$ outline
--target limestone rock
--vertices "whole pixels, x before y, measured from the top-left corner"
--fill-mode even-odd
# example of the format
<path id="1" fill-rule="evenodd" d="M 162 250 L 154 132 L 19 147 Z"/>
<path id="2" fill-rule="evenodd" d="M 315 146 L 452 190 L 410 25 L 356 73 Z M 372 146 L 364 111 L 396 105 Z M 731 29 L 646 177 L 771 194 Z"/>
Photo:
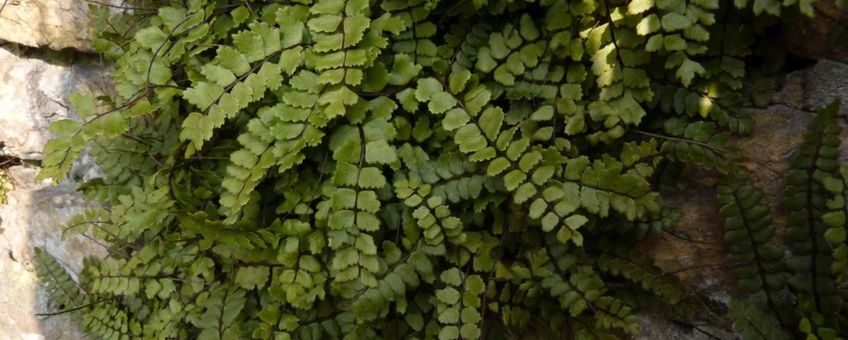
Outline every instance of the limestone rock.
<path id="1" fill-rule="evenodd" d="M 836 99 L 841 99 L 843 104 L 840 110 L 841 115 L 848 113 L 848 64 L 829 60 L 820 60 L 813 67 L 790 73 L 784 78 L 782 89 L 773 95 L 771 101 L 776 106 L 784 106 L 806 111 L 815 111 L 826 106 Z"/>
<path id="2" fill-rule="evenodd" d="M 82 267 L 82 259 L 86 256 L 105 256 L 105 249 L 81 235 L 70 235 L 66 241 L 61 239 L 62 230 L 70 217 L 85 210 L 86 204 L 75 190 L 76 183 L 66 182 L 53 186 L 47 182 L 34 182 L 37 168 L 17 166 L 8 170 L 16 186 L 7 196 L 8 204 L 0 206 L 0 278 L 0 306 L 0 338 L 7 335 L 11 339 L 83 339 L 83 335 L 67 315 L 54 316 L 46 319 L 35 317 L 36 313 L 51 312 L 47 305 L 47 296 L 40 288 L 33 262 L 33 247 L 43 247 L 73 273 L 77 273 Z"/>
<path id="3" fill-rule="evenodd" d="M 33 47 L 46 47 L 57 50 L 69 48 L 85 51 L 92 51 L 89 41 L 92 36 L 89 28 L 88 1 L 78 0 L 10 0 L 1 2 L 0 5 L 6 4 L 0 12 L 0 39 L 10 42 Z"/>
<path id="4" fill-rule="evenodd" d="M 0 140 L 5 146 L 1 151 L 8 155 L 23 159 L 41 159 L 44 146 L 50 137 L 49 126 L 52 121 L 73 116 L 67 102 L 68 95 L 75 91 L 84 91 L 101 92 L 108 87 L 108 67 L 88 58 L 61 53 L 31 53 L 10 47 L 0 46 L 0 83 L 4 89 L 0 93 Z"/>

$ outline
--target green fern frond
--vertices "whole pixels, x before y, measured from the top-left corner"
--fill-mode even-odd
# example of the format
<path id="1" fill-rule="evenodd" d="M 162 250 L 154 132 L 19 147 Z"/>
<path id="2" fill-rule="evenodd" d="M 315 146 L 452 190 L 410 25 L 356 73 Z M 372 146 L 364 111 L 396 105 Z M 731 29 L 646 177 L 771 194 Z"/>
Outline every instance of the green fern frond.
<path id="1" fill-rule="evenodd" d="M 848 167 L 840 166 L 838 175 L 836 177 L 826 178 L 823 182 L 824 187 L 828 194 L 828 200 L 826 204 L 830 211 L 822 216 L 822 220 L 827 224 L 828 228 L 824 236 L 833 249 L 833 262 L 831 268 L 834 275 L 836 276 L 837 284 L 844 282 L 848 279 L 848 244 L 846 244 L 846 217 L 848 217 L 848 204 L 845 203 L 848 198 Z"/>
<path id="2" fill-rule="evenodd" d="M 664 130 L 672 137 L 666 138 L 661 147 L 662 151 L 669 159 L 681 162 L 691 162 L 703 168 L 715 170 L 723 174 L 739 174 L 744 172 L 734 158 L 734 154 L 726 147 L 730 134 L 726 132 L 720 132 L 715 124 L 708 122 L 701 121 L 690 123 L 682 119 L 673 118 L 665 121 Z"/>
<path id="3" fill-rule="evenodd" d="M 642 289 L 650 291 L 668 303 L 673 305 L 680 301 L 684 292 L 680 289 L 679 284 L 676 283 L 658 268 L 652 264 L 646 259 L 640 258 L 637 252 L 633 251 L 628 252 L 612 251 L 608 254 L 604 254 L 597 259 L 597 265 L 600 271 L 613 275 L 620 276 L 639 285 Z"/>
<path id="4" fill-rule="evenodd" d="M 722 205 L 721 213 L 725 218 L 723 240 L 729 251 L 728 262 L 733 266 L 740 288 L 750 295 L 747 303 L 761 308 L 768 314 L 773 314 L 777 321 L 784 327 L 794 323 L 787 313 L 785 297 L 783 298 L 787 273 L 784 264 L 784 250 L 774 243 L 774 230 L 769 209 L 760 203 L 764 193 L 739 179 L 725 179 L 716 192 Z"/>
<path id="5" fill-rule="evenodd" d="M 742 339 L 749 340 L 784 339 L 792 339 L 791 334 L 781 327 L 779 321 L 775 319 L 773 314 L 762 310 L 759 302 L 752 302 L 745 300 L 734 300 L 730 306 L 729 315 L 734 319 L 734 328 L 738 333 Z"/>
<path id="6" fill-rule="evenodd" d="M 611 224 L 608 226 L 600 226 L 605 230 L 630 237 L 640 240 L 644 239 L 649 236 L 658 235 L 662 233 L 673 229 L 682 216 L 680 212 L 664 205 L 660 212 L 654 212 L 647 214 L 641 218 L 633 221 L 623 220 L 616 224 Z"/>
<path id="7" fill-rule="evenodd" d="M 139 336 L 142 331 L 142 325 L 130 317 L 121 306 L 116 303 L 111 301 L 97 303 L 91 311 L 83 314 L 82 325 L 85 331 L 101 339 L 114 340 L 128 340 Z"/>
<path id="8" fill-rule="evenodd" d="M 198 71 L 204 78 L 193 82 L 193 86 L 183 91 L 182 96 L 185 100 L 196 107 L 198 111 L 190 113 L 183 121 L 179 139 L 192 142 L 186 151 L 186 155 L 191 155 L 202 147 L 204 143 L 212 137 L 214 129 L 223 125 L 227 119 L 231 119 L 242 109 L 264 97 L 265 91 L 277 89 L 283 83 L 282 71 L 287 55 L 281 55 L 284 48 L 279 29 L 262 22 L 253 22 L 249 29 L 233 34 L 234 47 L 225 46 L 219 47 L 213 62 L 205 65 Z M 299 37 L 287 38 L 291 42 L 288 48 L 298 44 Z M 271 61 L 275 57 L 280 57 L 278 62 Z"/>
<path id="9" fill-rule="evenodd" d="M 49 306 L 60 310 L 71 309 L 83 305 L 87 299 L 86 293 L 74 280 L 64 267 L 51 255 L 45 249 L 38 247 L 33 248 L 37 275 L 42 281 L 49 298 Z"/>
<path id="10" fill-rule="evenodd" d="M 572 317 L 576 317 L 588 311 L 593 311 L 597 324 L 603 328 L 619 329 L 629 334 L 638 334 L 639 329 L 630 307 L 619 300 L 605 294 L 606 290 L 600 276 L 589 266 L 575 264 L 569 265 L 563 265 L 560 255 L 565 249 L 562 245 L 545 246 L 544 252 L 539 259 L 547 267 L 545 271 L 537 274 L 542 277 L 541 282 L 541 287 L 547 290 L 552 297 L 558 300 L 561 306 L 567 309 Z"/>
<path id="11" fill-rule="evenodd" d="M 787 263 L 793 274 L 789 282 L 799 295 L 799 302 L 803 311 L 808 311 L 827 315 L 838 308 L 841 299 L 834 295 L 836 291 L 835 282 L 830 273 L 832 252 L 824 236 L 828 227 L 823 217 L 828 211 L 826 204 L 827 192 L 824 186 L 825 179 L 835 175 L 838 170 L 837 156 L 840 143 L 838 136 L 841 129 L 835 118 L 839 105 L 837 101 L 820 111 L 813 119 L 789 171 L 785 193 L 785 204 L 790 211 L 786 236 L 793 253 Z"/>
<path id="12" fill-rule="evenodd" d="M 203 311 L 198 318 L 191 322 L 202 331 L 197 335 L 197 339 L 225 339 L 239 337 L 242 332 L 237 322 L 234 326 L 234 320 L 238 317 L 246 302 L 245 291 L 240 289 L 223 285 L 219 285 L 211 288 L 206 295 L 203 295 L 198 298 L 199 304 Z"/>

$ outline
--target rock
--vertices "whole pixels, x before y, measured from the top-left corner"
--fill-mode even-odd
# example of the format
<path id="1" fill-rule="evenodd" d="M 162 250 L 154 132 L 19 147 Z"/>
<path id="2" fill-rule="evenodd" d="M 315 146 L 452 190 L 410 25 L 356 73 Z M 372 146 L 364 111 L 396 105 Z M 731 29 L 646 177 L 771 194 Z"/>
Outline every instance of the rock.
<path id="1" fill-rule="evenodd" d="M 823 0 L 812 3 L 814 10 L 815 17 L 808 17 L 796 11 L 792 11 L 788 14 L 783 32 L 783 40 L 791 54 L 808 59 L 831 59 L 848 63 L 848 28 L 845 23 L 848 22 L 848 6 L 839 7 L 834 0 Z"/>
<path id="2" fill-rule="evenodd" d="M 0 95 L 0 106 L 4 111 L 0 116 L 0 142 L 5 145 L 2 153 L 22 159 L 41 159 L 44 146 L 50 137 L 49 126 L 52 121 L 73 116 L 68 106 L 68 95 L 75 91 L 90 91 L 101 94 L 105 88 L 109 88 L 108 67 L 103 65 L 88 57 L 81 57 L 65 53 L 30 53 L 13 48 L 0 46 L 0 84 L 4 85 Z"/>
<path id="3" fill-rule="evenodd" d="M 639 245 L 665 273 L 671 273 L 686 284 L 706 293 L 724 294 L 735 282 L 726 262 L 726 253 L 722 241 L 722 230 L 716 222 L 722 219 L 718 211 L 718 204 L 714 186 L 707 187 L 696 185 L 692 186 L 675 194 L 665 196 L 664 200 L 668 205 L 677 209 L 681 214 L 681 218 L 674 229 L 664 233 Z"/>
<path id="4" fill-rule="evenodd" d="M 690 340 L 725 339 L 729 340 L 738 338 L 738 337 L 724 330 L 711 326 L 698 326 L 698 328 L 686 327 L 682 325 L 674 323 L 660 316 L 651 314 L 640 314 L 636 316 L 640 327 L 641 334 L 638 339 L 643 340 Z"/>
<path id="5" fill-rule="evenodd" d="M 0 2 L 0 6 L 6 4 L 0 11 L 0 39 L 19 44 L 34 47 L 47 47 L 57 50 L 69 48 L 85 51 L 92 51 L 89 41 L 92 36 L 89 26 L 88 6 L 90 2 L 79 0 L 11 0 Z"/>
<path id="6" fill-rule="evenodd" d="M 842 114 L 848 113 L 848 64 L 827 60 L 820 60 L 813 67 L 790 73 L 784 77 L 782 89 L 773 95 L 771 101 L 775 106 L 784 105 L 795 109 L 807 111 L 815 111 L 826 106 L 836 99 L 841 99 L 843 104 L 840 110 Z"/>
<path id="7" fill-rule="evenodd" d="M 772 209 L 773 222 L 778 233 L 786 229 L 787 210 L 782 205 L 785 180 L 798 147 L 801 143 L 811 121 L 816 112 L 838 99 L 843 103 L 839 112 L 842 116 L 848 114 L 848 65 L 823 59 L 810 68 L 788 74 L 784 80 L 782 89 L 773 96 L 771 106 L 763 109 L 746 109 L 746 113 L 754 117 L 754 135 L 748 138 L 740 138 L 735 142 L 740 151 L 742 162 L 751 174 L 751 182 L 764 192 L 763 203 Z M 848 159 L 848 129 L 842 120 L 843 128 L 840 138 L 842 142 L 840 161 L 844 164 Z"/>
<path id="8" fill-rule="evenodd" d="M 67 181 L 54 186 L 46 182 L 35 183 L 36 167 L 16 166 L 8 169 L 16 187 L 7 194 L 8 203 L 0 206 L 0 278 L 0 317 L 0 334 L 10 335 L 14 338 L 35 339 L 83 339 L 83 335 L 67 315 L 54 316 L 46 319 L 35 317 L 36 313 L 50 312 L 47 303 L 47 295 L 40 288 L 33 262 L 33 247 L 43 247 L 75 274 L 82 269 L 82 259 L 86 256 L 105 256 L 105 249 L 81 235 L 71 234 L 66 240 L 62 240 L 62 230 L 70 217 L 85 210 L 86 204 L 75 190 L 76 184 Z"/>
<path id="9" fill-rule="evenodd" d="M 87 152 L 83 152 L 73 163 L 69 172 L 68 178 L 76 182 L 83 183 L 96 178 L 100 178 L 104 176 L 102 169 L 97 165 L 94 157 L 90 156 Z"/>

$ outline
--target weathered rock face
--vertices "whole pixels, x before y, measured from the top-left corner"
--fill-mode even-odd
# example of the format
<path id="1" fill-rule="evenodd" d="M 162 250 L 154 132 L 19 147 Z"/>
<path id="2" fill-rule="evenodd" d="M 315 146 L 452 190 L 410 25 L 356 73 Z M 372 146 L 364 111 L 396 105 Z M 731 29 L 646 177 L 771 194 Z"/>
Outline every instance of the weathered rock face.
<path id="1" fill-rule="evenodd" d="M 91 31 L 89 27 L 88 2 L 81 0 L 9 0 L 0 3 L 5 5 L 0 14 L 0 40 L 8 41 L 27 46 L 36 47 L 47 47 L 58 50 L 68 48 L 86 51 L 92 50 L 89 43 L 91 36 Z"/>
<path id="2" fill-rule="evenodd" d="M 62 230 L 70 217 L 83 211 L 86 204 L 75 190 L 76 184 L 67 182 L 54 187 L 47 182 L 40 183 L 33 181 L 38 169 L 31 167 L 17 166 L 9 169 L 9 173 L 16 186 L 7 196 L 8 204 L 0 206 L 0 278 L 0 317 L 0 338 L 13 339 L 83 339 L 83 335 L 67 315 L 56 316 L 45 319 L 36 317 L 35 314 L 51 311 L 47 305 L 47 296 L 39 287 L 33 261 L 33 247 L 43 247 L 75 274 L 82 268 L 81 260 L 86 256 L 105 256 L 105 249 L 81 235 L 69 235 L 68 239 L 62 241 Z"/>
<path id="3" fill-rule="evenodd" d="M 89 56 L 76 56 L 72 54 L 64 54 L 22 50 L 13 46 L 0 47 L 0 82 L 3 86 L 0 96 L 0 140 L 6 145 L 1 151 L 8 155 L 24 159 L 41 159 L 44 146 L 50 137 L 49 125 L 53 121 L 71 116 L 71 111 L 67 104 L 67 96 L 75 91 L 103 92 L 108 86 L 107 68 Z"/>
<path id="4" fill-rule="evenodd" d="M 0 206 L 0 278 L 0 339 L 84 339 L 77 325 L 66 314 L 42 319 L 36 313 L 53 312 L 48 306 L 48 298 L 38 281 L 33 262 L 33 247 L 43 247 L 75 274 L 81 269 L 81 261 L 86 256 L 104 256 L 105 248 L 80 235 L 72 235 L 66 240 L 61 239 L 62 230 L 70 217 L 85 210 L 86 204 L 75 191 L 76 183 L 65 181 L 56 186 L 34 180 L 38 168 L 18 165 L 8 170 L 15 188 L 7 194 L 7 203 Z M 102 93 L 109 88 L 108 71 L 94 56 L 71 51 L 40 50 L 12 44 L 0 44 L 0 154 L 26 160 L 37 160 L 43 157 L 42 150 L 50 137 L 49 124 L 56 120 L 75 116 L 68 104 L 68 95 L 76 91 Z M 28 45 L 43 45 L 55 48 L 87 48 L 83 37 L 85 21 L 62 24 L 61 20 L 76 20 L 77 8 L 84 8 L 85 1 L 13 1 L 0 12 L 0 38 Z M 74 165 L 72 178 L 87 180 L 100 174 L 90 158 L 84 157 Z M 16 20 L 23 20 L 25 27 L 10 26 Z M 35 8 L 46 17 L 32 17 Z M 66 34 L 60 38 L 54 34 Z"/>
<path id="5" fill-rule="evenodd" d="M 784 79 L 782 89 L 773 95 L 771 102 L 774 106 L 803 111 L 814 111 L 824 107 L 836 99 L 840 99 L 843 104 L 840 109 L 840 114 L 848 113 L 848 74 L 848 62 L 838 62 L 824 59 L 819 61 L 812 67 L 788 74 Z M 757 113 L 753 113 L 758 117 Z"/>
<path id="6" fill-rule="evenodd" d="M 691 187 L 676 194 L 665 197 L 666 203 L 680 211 L 681 217 L 674 230 L 647 241 L 639 246 L 650 255 L 658 266 L 699 290 L 723 294 L 725 289 L 733 285 L 733 278 L 725 265 L 726 252 L 722 244 L 721 216 L 718 210 L 718 204 L 715 192 L 715 177 L 706 181 L 699 181 Z M 700 173 L 691 176 L 692 180 L 703 179 L 712 174 Z M 714 296 L 718 298 L 724 298 L 724 296 Z"/>

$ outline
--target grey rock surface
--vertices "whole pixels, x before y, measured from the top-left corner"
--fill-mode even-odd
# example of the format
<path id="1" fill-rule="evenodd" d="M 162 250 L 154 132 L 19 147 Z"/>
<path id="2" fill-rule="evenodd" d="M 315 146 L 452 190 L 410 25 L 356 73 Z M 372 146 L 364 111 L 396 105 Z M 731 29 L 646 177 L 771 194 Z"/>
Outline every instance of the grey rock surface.
<path id="1" fill-rule="evenodd" d="M 38 168 L 23 166 L 9 168 L 9 173 L 16 186 L 7 196 L 7 205 L 0 205 L 0 278 L 0 331 L 0 339 L 83 339 L 83 335 L 67 315 L 54 316 L 46 319 L 37 317 L 37 313 L 51 312 L 47 305 L 47 296 L 40 288 L 33 262 L 33 247 L 43 247 L 73 273 L 78 273 L 82 266 L 82 259 L 87 256 L 104 256 L 106 251 L 101 246 L 79 234 L 69 234 L 67 239 L 62 240 L 62 231 L 69 218 L 85 210 L 86 204 L 75 190 L 76 183 L 64 182 L 54 186 L 48 182 L 38 182 L 34 180 Z"/>
<path id="2" fill-rule="evenodd" d="M 68 104 L 68 96 L 75 91 L 87 91 L 95 93 L 103 93 L 108 87 L 108 67 L 89 56 L 78 56 L 73 54 L 29 51 L 11 46 L 0 46 L 0 83 L 2 87 L 0 94 L 0 140 L 6 145 L 0 152 L 15 157 L 25 159 L 41 159 L 44 146 L 51 135 L 49 128 L 50 122 L 74 116 Z"/>
<path id="3" fill-rule="evenodd" d="M 822 59 L 811 67 L 788 74 L 784 79 L 782 89 L 774 94 L 771 100 L 775 107 L 786 106 L 786 108 L 804 111 L 814 111 L 824 107 L 836 99 L 840 99 L 843 104 L 839 113 L 844 114 L 848 113 L 848 79 L 848 64 L 830 60 Z"/>

